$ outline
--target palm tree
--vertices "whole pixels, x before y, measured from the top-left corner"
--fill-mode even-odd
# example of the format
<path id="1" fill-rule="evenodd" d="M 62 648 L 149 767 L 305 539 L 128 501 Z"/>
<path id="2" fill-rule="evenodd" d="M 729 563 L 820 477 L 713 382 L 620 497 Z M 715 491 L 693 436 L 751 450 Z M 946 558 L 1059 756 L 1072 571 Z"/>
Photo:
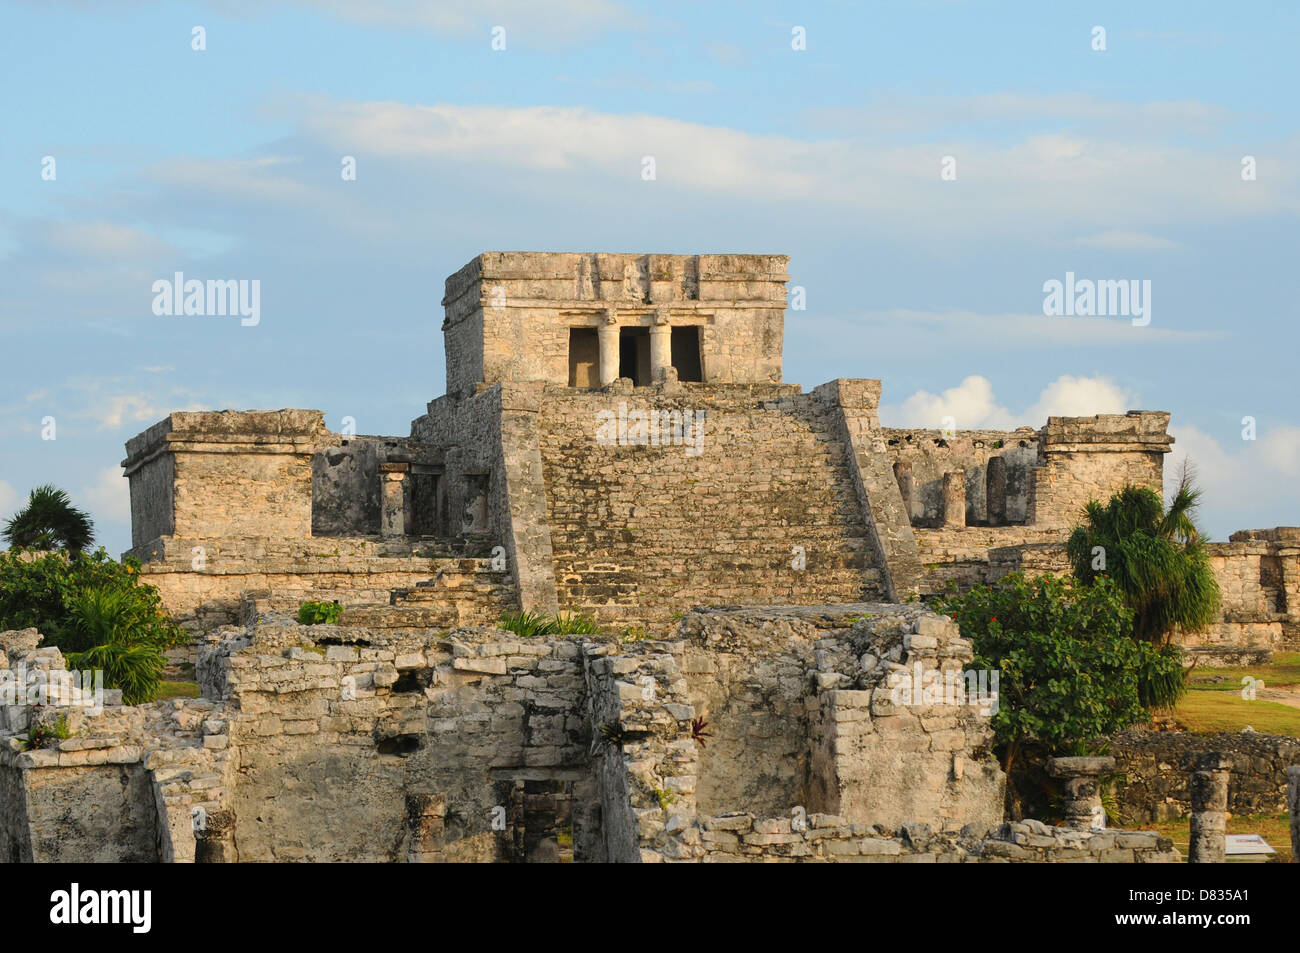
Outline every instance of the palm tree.
<path id="1" fill-rule="evenodd" d="M 1134 615 L 1134 638 L 1149 644 L 1154 653 L 1178 652 L 1169 641 L 1176 630 L 1196 631 L 1213 622 L 1220 604 L 1220 591 L 1204 545 L 1205 539 L 1192 518 L 1202 495 L 1193 485 L 1194 471 L 1185 464 L 1177 488 L 1166 508 L 1155 490 L 1131 485 L 1114 494 L 1106 505 L 1092 500 L 1084 510 L 1084 523 L 1073 531 L 1066 546 L 1075 576 L 1086 584 L 1105 574 L 1118 585 Z M 1164 678 L 1158 683 L 1142 674 L 1140 690 L 1144 703 L 1162 707 L 1175 702 L 1184 686 Z"/>
<path id="2" fill-rule="evenodd" d="M 1135 615 L 1134 636 L 1157 647 L 1165 646 L 1176 629 L 1197 631 L 1215 619 L 1221 594 L 1204 546 L 1205 540 L 1192 518 L 1202 495 L 1193 485 L 1194 472 L 1186 464 L 1167 510 L 1156 492 L 1144 487 L 1126 486 L 1105 505 L 1093 500 L 1085 509 L 1085 523 L 1073 531 L 1066 548 L 1076 577 L 1088 584 L 1099 575 L 1108 575 L 1121 589 Z"/>
<path id="3" fill-rule="evenodd" d="M 93 542 L 93 524 L 87 513 L 74 507 L 66 492 L 48 484 L 32 489 L 25 506 L 7 521 L 3 534 L 10 547 L 47 550 L 59 548 L 78 554 Z"/>

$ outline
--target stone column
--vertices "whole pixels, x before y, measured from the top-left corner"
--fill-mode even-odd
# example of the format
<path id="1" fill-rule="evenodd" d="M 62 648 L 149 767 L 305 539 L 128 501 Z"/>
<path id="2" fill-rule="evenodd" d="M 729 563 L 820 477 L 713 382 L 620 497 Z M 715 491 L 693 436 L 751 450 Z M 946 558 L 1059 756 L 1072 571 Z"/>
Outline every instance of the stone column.
<path id="1" fill-rule="evenodd" d="M 664 381 L 666 369 L 671 368 L 671 328 L 667 309 L 660 309 L 655 312 L 652 325 L 649 329 L 650 345 L 651 383 Z"/>
<path id="2" fill-rule="evenodd" d="M 602 387 L 612 384 L 619 377 L 620 335 L 616 309 L 608 309 L 598 329 L 599 363 L 599 380 Z"/>
<path id="3" fill-rule="evenodd" d="M 195 830 L 195 863 L 234 863 L 238 861 L 233 839 L 234 829 L 234 818 L 232 812 L 225 810 L 215 810 L 206 812 L 203 825 Z"/>
<path id="4" fill-rule="evenodd" d="M 964 471 L 958 471 L 946 472 L 943 479 L 943 528 L 962 528 L 966 526 L 966 509 L 965 476 Z"/>
<path id="5" fill-rule="evenodd" d="M 1066 827 L 1085 830 L 1105 827 L 1105 816 L 1100 794 L 1100 776 L 1114 771 L 1116 762 L 1112 756 L 1098 757 L 1059 757 L 1048 760 L 1048 771 L 1051 776 L 1064 782 L 1065 815 L 1064 822 Z"/>
<path id="6" fill-rule="evenodd" d="M 993 525 L 1006 525 L 1006 508 L 1007 484 L 1005 459 L 1001 457 L 993 457 L 988 460 L 986 470 L 986 500 L 988 524 Z"/>
<path id="7" fill-rule="evenodd" d="M 1290 831 L 1292 850 L 1292 863 L 1300 863 L 1300 766 L 1287 767 L 1288 787 L 1287 801 L 1290 817 Z"/>
<path id="8" fill-rule="evenodd" d="M 915 496 L 915 480 L 911 463 L 899 461 L 893 464 L 894 473 L 902 498 L 905 511 L 910 519 L 913 513 L 912 508 L 912 502 Z"/>
<path id="9" fill-rule="evenodd" d="M 404 481 L 409 469 L 409 463 L 383 463 L 379 465 L 380 486 L 381 494 L 380 502 L 381 514 L 381 535 L 386 538 L 405 536 L 407 532 L 404 491 Z"/>
<path id="10" fill-rule="evenodd" d="M 1196 757 L 1190 787 L 1191 803 L 1189 863 L 1223 863 L 1225 859 L 1225 840 L 1229 774 L 1232 764 L 1228 757 L 1216 753 Z"/>

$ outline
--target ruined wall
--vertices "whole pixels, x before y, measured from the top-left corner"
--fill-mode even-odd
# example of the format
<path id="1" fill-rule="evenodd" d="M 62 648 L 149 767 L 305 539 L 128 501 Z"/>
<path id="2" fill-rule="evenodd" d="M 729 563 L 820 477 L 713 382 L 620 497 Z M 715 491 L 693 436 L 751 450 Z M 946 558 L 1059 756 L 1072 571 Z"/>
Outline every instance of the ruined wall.
<path id="1" fill-rule="evenodd" d="M 443 303 L 448 395 L 472 396 L 478 383 L 545 381 L 562 387 L 570 384 L 569 335 L 573 327 L 597 329 L 608 324 L 648 329 L 657 323 L 698 328 L 705 382 L 776 382 L 780 380 L 787 257 L 774 255 L 646 255 L 492 252 L 480 255 L 447 280 Z"/>
<path id="2" fill-rule="evenodd" d="M 1191 813 L 1191 769 L 1198 754 L 1224 754 L 1233 760 L 1229 779 L 1227 810 L 1234 814 L 1275 814 L 1287 811 L 1287 768 L 1300 762 L 1300 739 L 1252 732 L 1237 732 L 1206 736 L 1135 729 L 1112 737 L 1109 751 L 1115 757 L 1122 780 L 1115 788 L 1116 805 L 1125 823 L 1135 825 L 1186 817 Z"/>
<path id="3" fill-rule="evenodd" d="M 965 525 L 1003 525 L 1024 523 L 1027 517 L 1031 482 L 1030 470 L 1037 465 L 1039 440 L 1037 433 L 1026 427 L 1015 431 L 961 430 L 946 433 L 936 429 L 882 428 L 881 432 L 890 459 L 901 482 L 909 481 L 914 488 L 907 503 L 913 525 L 932 528 L 942 526 L 945 520 L 944 479 L 946 474 L 959 471 L 964 474 Z M 990 510 L 988 495 L 989 460 L 1001 460 L 1003 479 L 995 488 L 995 502 Z"/>
<path id="4" fill-rule="evenodd" d="M 525 642 L 494 629 L 459 629 L 449 637 L 425 631 L 386 631 L 346 626 L 303 627 L 269 621 L 240 638 L 214 642 L 200 657 L 200 672 L 209 689 L 239 711 L 230 733 L 240 752 L 241 782 L 233 794 L 234 843 L 241 860 L 376 861 L 471 861 L 557 859 L 561 847 L 580 861 L 599 848 L 598 819 L 586 809 L 596 798 L 587 759 L 588 736 L 580 650 L 575 643 Z M 498 807 L 502 827 L 494 827 Z"/>
<path id="5" fill-rule="evenodd" d="M 421 479 L 441 470 L 441 455 L 415 441 L 405 438 L 374 436 L 339 437 L 339 444 L 316 453 L 312 459 L 312 536 L 364 536 L 381 534 L 381 487 L 380 464 L 402 462 L 412 465 L 413 472 L 403 483 L 403 509 L 406 516 L 407 535 L 434 535 L 439 525 L 432 480 Z"/>
<path id="6" fill-rule="evenodd" d="M 249 536 L 303 538 L 311 535 L 312 503 L 311 455 L 330 439 L 320 412 L 305 410 L 262 411 L 178 412 L 128 442 L 123 468 L 131 484 L 133 515 L 139 511 L 142 521 L 133 524 L 133 546 L 141 550 L 159 536 Z M 171 521 L 166 520 L 167 485 L 171 485 Z"/>
<path id="7" fill-rule="evenodd" d="M 897 830 L 850 823 L 843 817 L 818 813 L 801 820 L 787 817 L 760 818 L 746 811 L 703 819 L 699 836 L 704 863 L 770 862 L 869 863 L 1057 863 L 1080 862 L 1109 863 L 1177 863 L 1181 858 L 1171 840 L 1153 831 L 1085 831 L 1051 827 L 1035 820 L 1008 823 L 985 830 L 972 825 L 959 832 L 934 832 L 925 824 L 908 824 Z"/>
<path id="8" fill-rule="evenodd" d="M 696 604 L 802 604 L 879 598 L 883 594 L 880 568 L 853 482 L 837 418 L 825 404 L 790 387 L 678 385 L 674 388 L 603 393 L 547 389 L 537 423 L 545 483 L 545 513 L 539 519 L 549 527 L 559 605 L 603 618 L 660 623 Z M 650 412 L 689 415 L 694 423 L 686 438 L 665 445 L 655 427 L 654 442 L 636 437 Z M 702 413 L 704 422 L 697 441 L 695 427 Z"/>
<path id="9" fill-rule="evenodd" d="M 37 705 L 16 704 L 0 707 L 0 857 L 11 862 L 186 862 L 195 860 L 196 826 L 191 813 L 197 808 L 219 816 L 234 763 L 218 708 L 210 699 L 186 699 L 123 707 L 120 691 L 105 691 L 97 707 L 93 693 L 61 688 Z M 51 672 L 66 672 L 65 660 L 57 648 L 35 648 L 41 636 L 33 630 L 0 633 L 0 669 L 30 693 Z M 32 730 L 40 725 L 48 734 L 43 744 L 36 743 Z"/>
<path id="10" fill-rule="evenodd" d="M 442 575 L 468 573 L 484 585 L 478 605 L 488 618 L 451 614 L 446 623 L 495 621 L 500 604 L 517 604 L 516 593 L 505 574 L 494 569 L 489 558 L 467 560 L 444 555 L 435 547 L 413 547 L 410 541 L 330 537 L 300 540 L 243 538 L 183 539 L 174 537 L 156 540 L 145 556 L 140 579 L 157 588 L 164 606 L 182 626 L 196 633 L 237 622 L 243 593 L 270 590 L 294 603 L 309 599 L 342 602 L 345 606 L 388 605 L 395 589 L 416 589 Z"/>
<path id="11" fill-rule="evenodd" d="M 816 388 L 812 395 L 826 407 L 833 422 L 831 429 L 845 445 L 847 466 L 872 547 L 875 564 L 882 573 L 882 596 L 889 601 L 903 601 L 920 594 L 923 571 L 909 512 L 909 503 L 901 491 L 906 482 L 899 479 L 885 451 L 889 440 L 879 426 L 878 412 L 881 389 L 881 381 L 866 379 L 836 379 Z"/>
<path id="12" fill-rule="evenodd" d="M 890 675 L 959 672 L 973 655 L 950 621 L 919 608 L 871 605 L 700 611 L 684 617 L 685 667 L 691 704 L 709 720 L 716 737 L 698 754 L 698 803 L 702 815 L 744 810 L 757 814 L 789 816 L 793 809 L 841 815 L 853 823 L 895 825 L 920 818 L 941 827 L 994 823 L 1002 817 L 1003 776 L 987 751 L 992 739 L 988 708 L 942 699 L 924 705 L 920 691 L 895 705 Z"/>
<path id="13" fill-rule="evenodd" d="M 1091 499 L 1104 501 L 1127 484 L 1146 486 L 1163 495 L 1163 455 L 1170 450 L 1174 439 L 1166 433 L 1170 414 L 1156 411 L 1131 411 L 1125 415 L 1098 415 L 1091 417 L 1051 417 L 1040 431 L 1039 466 L 1031 471 L 1032 482 L 1027 520 L 1039 528 L 1053 528 L 1067 531 L 1078 522 L 1083 506 Z"/>
<path id="14" fill-rule="evenodd" d="M 504 546 L 510 574 L 518 590 L 521 604 L 525 609 L 553 613 L 557 608 L 552 560 L 551 532 L 547 517 L 538 421 L 542 384 L 497 384 L 464 401 L 445 397 L 429 402 L 427 414 L 412 421 L 412 438 L 437 449 L 444 458 L 445 497 L 452 531 L 484 534 Z"/>

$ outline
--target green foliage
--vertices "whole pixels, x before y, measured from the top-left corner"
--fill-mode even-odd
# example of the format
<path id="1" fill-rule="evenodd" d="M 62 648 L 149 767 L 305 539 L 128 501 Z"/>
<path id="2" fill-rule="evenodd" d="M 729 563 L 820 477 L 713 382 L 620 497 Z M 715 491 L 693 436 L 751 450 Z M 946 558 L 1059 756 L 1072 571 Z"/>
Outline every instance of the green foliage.
<path id="1" fill-rule="evenodd" d="M 561 614 L 549 617 L 534 611 L 526 612 L 508 612 L 503 615 L 499 624 L 501 628 L 523 637 L 531 637 L 551 635 L 591 635 L 600 633 L 599 623 L 589 617 L 578 614 Z"/>
<path id="2" fill-rule="evenodd" d="M 48 484 L 31 490 L 26 505 L 6 522 L 3 534 L 10 547 L 17 549 L 64 550 L 76 553 L 82 551 L 93 542 L 93 524 L 87 513 L 73 506 L 69 497 L 64 491 Z"/>
<path id="3" fill-rule="evenodd" d="M 151 700 L 165 665 L 164 649 L 187 644 L 190 637 L 170 620 L 155 589 L 139 581 L 139 561 L 130 559 L 118 564 L 101 548 L 94 553 L 50 553 L 27 561 L 14 552 L 0 553 L 0 629 L 39 628 L 45 645 L 54 645 L 64 652 L 71 669 L 103 669 L 106 688 L 122 688 L 124 701 L 132 705 Z"/>
<path id="4" fill-rule="evenodd" d="M 302 625 L 331 624 L 336 624 L 342 613 L 344 608 L 338 601 L 327 602 L 311 601 L 305 601 L 300 606 L 297 617 L 298 623 Z"/>
<path id="5" fill-rule="evenodd" d="M 1020 750 L 1029 744 L 1053 752 L 1076 753 L 1080 743 L 1122 730 L 1149 717 L 1139 694 L 1140 676 L 1168 678 L 1182 673 L 1178 654 L 1169 654 L 1132 638 L 1132 616 L 1118 587 L 1109 579 L 1099 579 L 1091 587 L 1048 576 L 1028 580 L 1019 572 L 1002 579 L 992 586 L 980 586 L 963 595 L 949 596 L 938 602 L 937 609 L 952 616 L 975 648 L 973 668 L 999 671 L 999 706 L 991 722 L 1008 771 Z"/>
<path id="6" fill-rule="evenodd" d="M 32 727 L 29 731 L 24 746 L 24 750 L 32 750 L 56 747 L 59 741 L 68 739 L 72 734 L 69 728 L 66 715 L 61 715 L 51 724 L 43 724 Z"/>
<path id="7" fill-rule="evenodd" d="M 71 617 L 70 599 L 80 593 L 101 589 L 120 592 L 130 608 L 121 611 L 129 617 L 139 639 L 167 648 L 187 644 L 190 638 L 171 621 L 155 588 L 140 582 L 138 560 L 129 558 L 120 563 L 111 559 L 102 547 L 92 554 L 49 553 L 34 559 L 26 559 L 13 552 L 0 552 L 0 629 L 39 628 L 46 644 L 56 646 L 65 652 L 82 650 L 90 645 L 83 637 Z"/>
<path id="8" fill-rule="evenodd" d="M 676 800 L 676 796 L 673 792 L 655 787 L 652 790 L 662 810 L 667 810 Z"/>
<path id="9" fill-rule="evenodd" d="M 71 653 L 67 656 L 69 667 L 80 670 L 103 669 L 106 687 L 121 689 L 124 703 L 131 705 L 139 704 L 153 700 L 161 682 L 162 673 L 165 667 L 165 658 L 157 646 L 146 644 L 134 644 L 124 641 L 113 641 L 96 646 L 83 652 Z"/>
<path id="10" fill-rule="evenodd" d="M 1176 629 L 1196 631 L 1215 619 L 1221 595 L 1200 533 L 1192 519 L 1201 493 L 1192 486 L 1191 472 L 1185 469 L 1177 490 L 1166 510 L 1158 494 L 1148 488 L 1129 486 L 1114 495 L 1106 506 L 1092 500 L 1085 509 L 1085 523 L 1073 531 L 1066 547 L 1076 577 L 1086 583 L 1108 576 L 1118 586 L 1134 616 L 1134 638 L 1165 646 Z M 1177 699 L 1164 694 L 1166 686 L 1153 684 L 1148 692 L 1166 705 Z"/>
<path id="11" fill-rule="evenodd" d="M 553 625 L 543 614 L 531 611 L 526 612 L 508 612 L 501 617 L 500 627 L 522 637 L 531 637 L 551 634 L 553 630 Z"/>
<path id="12" fill-rule="evenodd" d="M 564 635 L 594 635 L 600 632 L 599 624 L 592 618 L 578 614 L 567 614 L 561 613 L 555 617 L 555 634 Z"/>

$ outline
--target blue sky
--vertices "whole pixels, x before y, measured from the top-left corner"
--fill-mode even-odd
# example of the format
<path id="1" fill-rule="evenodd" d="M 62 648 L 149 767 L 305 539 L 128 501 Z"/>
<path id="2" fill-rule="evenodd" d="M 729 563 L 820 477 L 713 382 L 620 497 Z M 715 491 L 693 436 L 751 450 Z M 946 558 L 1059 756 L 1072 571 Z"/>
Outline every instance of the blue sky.
<path id="1" fill-rule="evenodd" d="M 335 430 L 350 415 L 361 432 L 401 434 L 443 386 L 440 301 L 444 278 L 482 250 L 787 253 L 808 309 L 787 312 L 786 379 L 810 387 L 834 377 L 881 377 L 887 425 L 1040 426 L 1046 414 L 1169 409 L 1178 443 L 1167 470 L 1189 454 L 1207 491 L 1202 520 L 1219 540 L 1236 528 L 1300 524 L 1300 419 L 1295 378 L 1300 292 L 1300 140 L 1296 101 L 1300 8 L 1290 3 L 643 3 L 591 0 L 414 3 L 397 0 L 228 0 L 212 2 L 0 2 L 0 344 L 7 359 L 0 385 L 0 515 L 10 514 L 33 485 L 54 481 L 90 509 L 111 553 L 129 546 L 126 484 L 117 468 L 125 440 L 174 409 L 318 407 Z M 154 316 L 152 283 L 179 270 L 188 277 L 260 280 L 261 318 Z M 1044 281 L 1078 277 L 1151 281 L 1151 319 L 1043 316 Z M 342 156 L 356 157 L 356 181 L 340 176 Z M 1242 440 L 1242 417 L 1256 418 L 1257 440 Z M 1255 157 L 1256 179 L 1242 180 L 1242 157 Z M 943 156 L 955 159 L 956 179 L 940 178 Z M 55 418 L 57 439 L 42 440 L 43 418 Z M 655 156 L 656 179 L 641 178 L 645 155 Z M 204 28 L 206 49 L 192 49 L 193 27 Z M 791 49 L 796 26 L 806 33 L 806 50 Z M 504 28 L 505 50 L 492 49 L 493 28 Z M 1096 26 L 1105 28 L 1105 50 L 1092 49 Z M 55 179 L 42 178 L 44 157 L 54 157 Z"/>

